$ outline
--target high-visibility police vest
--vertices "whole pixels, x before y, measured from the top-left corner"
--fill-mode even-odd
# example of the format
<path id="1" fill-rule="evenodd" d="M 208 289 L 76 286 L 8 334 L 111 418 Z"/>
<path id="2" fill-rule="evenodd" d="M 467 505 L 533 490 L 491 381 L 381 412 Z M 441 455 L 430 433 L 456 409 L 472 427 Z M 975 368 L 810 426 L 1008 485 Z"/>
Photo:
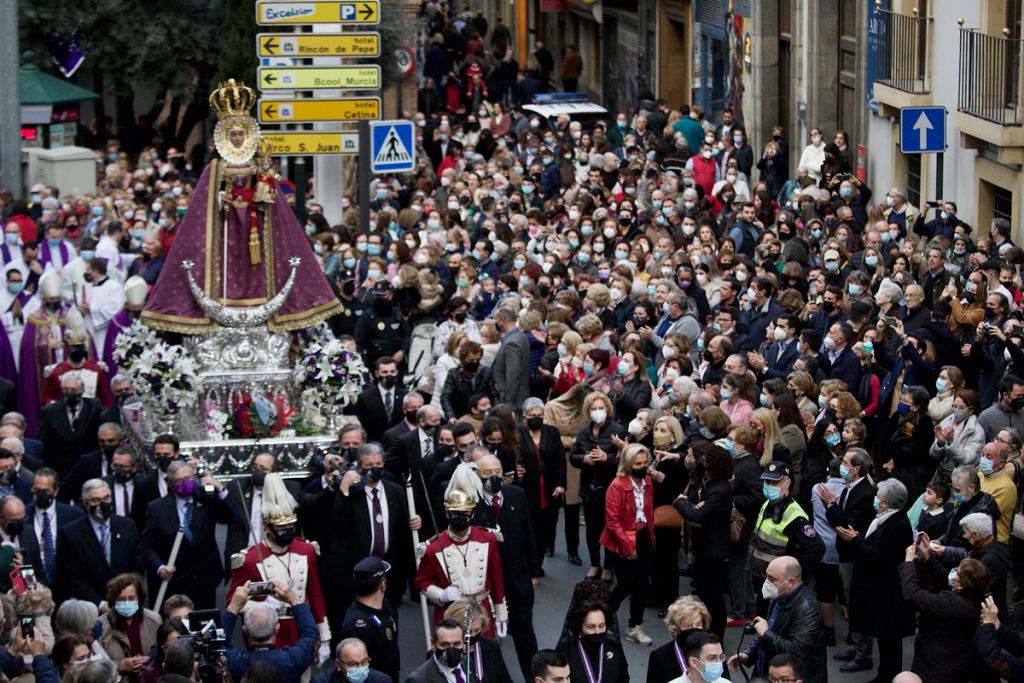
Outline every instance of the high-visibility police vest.
<path id="1" fill-rule="evenodd" d="M 750 541 L 750 551 L 748 565 L 753 575 L 762 579 L 766 574 L 767 566 L 772 560 L 785 555 L 789 544 L 789 537 L 783 532 L 791 523 L 800 518 L 808 519 L 807 515 L 799 504 L 791 498 L 778 523 L 774 521 L 775 514 L 766 514 L 770 501 L 765 502 L 760 509 Z"/>

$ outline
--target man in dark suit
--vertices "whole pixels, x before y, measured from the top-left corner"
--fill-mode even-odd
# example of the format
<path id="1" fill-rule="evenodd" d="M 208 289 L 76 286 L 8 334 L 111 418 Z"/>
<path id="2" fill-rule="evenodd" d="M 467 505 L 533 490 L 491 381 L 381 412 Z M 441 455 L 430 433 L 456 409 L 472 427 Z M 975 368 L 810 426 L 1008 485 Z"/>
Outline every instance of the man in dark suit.
<path id="1" fill-rule="evenodd" d="M 15 495 L 26 505 L 32 502 L 31 485 L 18 477 L 17 468 L 17 462 L 13 452 L 4 448 L 0 447 L 0 496 Z"/>
<path id="2" fill-rule="evenodd" d="M 197 608 L 204 609 L 214 607 L 216 589 L 223 577 L 224 569 L 215 538 L 216 525 L 236 523 L 241 515 L 233 507 L 223 484 L 217 481 L 208 473 L 198 482 L 192 465 L 179 461 L 171 464 L 168 470 L 168 485 L 173 494 L 154 501 L 148 506 L 140 550 L 141 556 L 147 570 L 151 594 L 155 595 L 162 580 L 169 580 L 169 593 L 186 593 L 192 597 Z M 183 537 L 177 558 L 170 564 L 170 553 L 179 529 L 183 529 Z"/>
<path id="3" fill-rule="evenodd" d="M 25 465 L 24 452 L 24 443 L 19 437 L 13 436 L 4 436 L 0 433 L 0 448 L 8 450 L 14 454 L 17 477 L 31 486 L 35 470 L 30 468 Z M 13 426 L 5 429 L 9 432 L 13 432 L 17 430 Z M 38 468 L 43 466 L 40 461 Z M 5 431 L 2 427 L 0 432 Z"/>
<path id="4" fill-rule="evenodd" d="M 775 378 L 786 380 L 800 354 L 797 341 L 801 326 L 798 317 L 791 315 L 785 314 L 776 319 L 774 330 L 774 340 L 770 345 L 763 356 L 755 351 L 747 352 L 746 357 L 751 368 L 758 373 L 760 382 Z"/>
<path id="5" fill-rule="evenodd" d="M 82 488 L 82 504 L 88 515 L 69 523 L 58 531 L 57 547 L 58 593 L 63 599 L 76 598 L 102 605 L 105 600 L 107 583 L 111 578 L 122 573 L 139 571 L 141 567 L 138 560 L 139 536 L 131 520 L 114 515 L 112 494 L 107 483 L 97 479 L 86 481 Z"/>
<path id="6" fill-rule="evenodd" d="M 11 436 L 22 439 L 25 449 L 24 465 L 34 471 L 44 466 L 43 459 L 43 445 L 41 441 L 25 436 L 25 417 L 20 413 L 12 411 L 5 414 L 0 419 L 0 437 L 5 438 Z M 16 429 L 16 431 L 7 431 L 10 429 Z"/>
<path id="7" fill-rule="evenodd" d="M 339 438 L 340 454 L 326 453 L 322 461 L 323 474 L 311 480 L 304 488 L 300 499 L 302 516 L 304 523 L 304 536 L 308 541 L 318 543 L 321 549 L 327 549 L 333 533 L 329 516 L 330 502 L 327 502 L 322 514 L 316 514 L 323 496 L 330 498 L 336 490 L 341 477 L 350 462 L 354 462 L 358 449 L 366 443 L 366 431 L 358 424 L 349 424 L 342 428 Z M 318 559 L 321 576 L 324 576 L 325 554 L 322 550 Z"/>
<path id="8" fill-rule="evenodd" d="M 98 448 L 82 455 L 60 480 L 61 498 L 62 502 L 76 501 L 80 497 L 82 485 L 85 481 L 95 478 L 107 479 L 111 474 L 111 461 L 116 451 L 124 444 L 123 431 L 119 425 L 107 422 L 100 425 L 96 432 Z"/>
<path id="9" fill-rule="evenodd" d="M 167 470 L 172 462 L 181 459 L 178 439 L 170 434 L 163 434 L 156 437 L 153 444 L 153 454 L 157 467 L 154 471 L 142 477 L 138 483 L 136 497 L 143 511 L 143 526 L 145 512 L 151 502 L 166 495 L 169 491 L 167 483 Z"/>
<path id="10" fill-rule="evenodd" d="M 35 567 L 39 578 L 54 590 L 57 586 L 58 568 L 57 564 L 59 532 L 73 521 L 84 518 L 85 513 L 79 508 L 55 501 L 58 491 L 56 471 L 43 467 L 34 474 L 31 486 L 33 501 L 26 508 L 25 527 L 21 536 L 21 545 L 24 563 Z"/>
<path id="11" fill-rule="evenodd" d="M 345 611 L 354 599 L 353 568 L 360 560 L 371 555 L 384 559 L 393 567 L 388 582 L 388 601 L 395 609 L 400 604 L 413 563 L 410 530 L 419 530 L 422 524 L 419 515 L 410 516 L 406 493 L 400 485 L 384 480 L 384 457 L 379 445 L 371 443 L 359 448 L 356 469 L 345 472 L 333 497 L 324 496 L 322 511 L 330 501 L 330 516 L 333 533 L 325 558 L 325 571 L 322 577 L 332 633 L 340 633 Z"/>
<path id="12" fill-rule="evenodd" d="M 380 442 L 386 451 L 401 437 L 414 430 L 418 427 L 417 413 L 423 406 L 425 402 L 423 396 L 417 392 L 409 392 L 403 397 L 402 404 L 403 419 L 397 424 L 385 431 Z"/>
<path id="13" fill-rule="evenodd" d="M 62 477 L 69 471 L 80 456 L 97 448 L 97 433 L 102 406 L 97 399 L 83 398 L 84 382 L 74 373 L 66 373 L 61 379 L 63 398 L 42 408 L 37 428 L 38 436 L 44 444 L 44 463 L 55 470 Z"/>
<path id="14" fill-rule="evenodd" d="M 253 460 L 251 477 L 234 480 L 228 488 L 228 495 L 235 510 L 243 513 L 237 522 L 228 525 L 225 547 L 225 564 L 228 580 L 231 573 L 230 566 L 233 555 L 255 544 L 256 537 L 262 541 L 265 535 L 263 526 L 262 499 L 263 484 L 266 474 L 276 471 L 276 458 L 271 452 L 257 453 Z M 284 480 L 285 485 L 289 493 L 297 501 L 301 500 L 302 492 L 298 482 L 291 480 Z M 297 530 L 295 535 L 304 535 Z M 248 521 L 244 517 L 249 514 Z"/>
<path id="15" fill-rule="evenodd" d="M 829 379 L 842 379 L 846 384 L 848 391 L 856 395 L 859 390 L 863 369 L 860 361 L 854 353 L 850 350 L 849 345 L 853 335 L 853 328 L 847 323 L 835 323 L 831 327 L 823 343 L 824 349 L 817 357 L 819 365 L 823 368 L 827 368 L 826 373 Z"/>
<path id="16" fill-rule="evenodd" d="M 834 529 L 851 528 L 863 537 L 876 515 L 873 506 L 875 488 L 867 478 L 872 462 L 870 455 L 862 448 L 850 448 L 844 455 L 840 471 L 842 477 L 848 484 L 838 497 L 821 484 L 815 488 L 826 507 L 826 519 Z M 872 637 L 854 632 L 852 638 L 854 647 L 835 655 L 836 659 L 847 660 L 840 668 L 844 671 L 860 671 L 872 668 Z M 840 563 L 839 567 L 845 595 L 849 595 L 854 559 L 853 544 L 837 534 L 836 543 Z"/>
<path id="17" fill-rule="evenodd" d="M 350 679 L 346 672 L 350 669 L 359 669 L 363 661 L 371 661 L 374 668 L 370 668 L 363 683 L 392 683 L 398 680 L 396 676 L 391 676 L 382 671 L 376 657 L 369 657 L 367 645 L 357 638 L 350 638 L 338 644 L 335 653 L 334 668 L 317 675 L 312 679 L 314 683 L 347 683 Z"/>
<path id="18" fill-rule="evenodd" d="M 138 494 L 142 476 L 139 472 L 140 465 L 138 456 L 132 447 L 123 444 L 117 448 L 110 462 L 109 475 L 105 479 L 111 487 L 116 515 L 129 518 L 140 532 L 145 523 L 146 503 Z"/>
<path id="19" fill-rule="evenodd" d="M 494 315 L 502 336 L 500 345 L 492 365 L 492 373 L 495 388 L 500 402 L 509 404 L 518 408 L 529 395 L 529 383 L 530 375 L 529 366 L 530 350 L 529 343 L 525 335 L 517 326 L 517 313 L 509 307 L 499 307 Z"/>
<path id="20" fill-rule="evenodd" d="M 0 408 L 4 414 L 14 410 L 16 406 L 17 395 L 15 383 L 5 378 L 0 378 Z"/>
<path id="21" fill-rule="evenodd" d="M 503 483 L 503 469 L 501 461 L 495 455 L 487 454 L 476 460 L 477 472 L 483 483 L 483 495 L 477 504 L 472 521 L 474 525 L 494 530 L 497 536 L 509 616 L 508 631 L 513 639 L 519 664 L 525 680 L 531 679 L 531 659 L 538 649 L 532 622 L 533 618 L 534 590 L 542 573 L 525 493 L 520 487 Z"/>
<path id="22" fill-rule="evenodd" d="M 433 626 L 432 641 L 433 648 L 425 661 L 409 675 L 404 683 L 446 683 L 450 680 L 459 680 L 450 674 L 454 668 L 459 667 L 463 658 L 465 643 L 465 639 L 462 625 L 452 619 L 443 619 Z M 447 654 L 448 650 L 458 651 L 455 656 Z M 464 678 L 464 672 L 460 671 L 459 676 Z"/>
<path id="23" fill-rule="evenodd" d="M 111 422 L 121 425 L 121 407 L 128 398 L 134 395 L 134 388 L 130 380 L 127 376 L 120 374 L 116 374 L 110 381 L 111 389 L 114 399 L 114 404 L 108 408 L 105 409 L 101 415 L 101 422 Z"/>
<path id="24" fill-rule="evenodd" d="M 752 305 L 750 310 L 744 312 L 741 316 L 741 325 L 745 325 L 747 331 L 745 345 L 745 349 L 758 349 L 765 340 L 768 325 L 786 312 L 775 300 L 773 296 L 775 287 L 771 280 L 765 277 L 754 277 L 750 283 L 747 296 Z"/>
<path id="25" fill-rule="evenodd" d="M 377 359 L 375 370 L 376 383 L 370 385 L 358 395 L 355 406 L 355 413 L 366 433 L 369 441 L 381 441 L 385 431 L 399 424 L 403 418 L 403 412 L 399 408 L 406 393 L 405 389 L 398 385 L 398 363 L 388 355 Z"/>
<path id="26" fill-rule="evenodd" d="M 434 474 L 434 464 L 438 448 L 437 433 L 440 427 L 442 416 L 440 410 L 434 406 L 426 405 L 417 411 L 417 427 L 390 444 L 384 462 L 385 468 L 394 482 L 404 485 L 407 478 L 411 476 L 414 498 L 417 511 L 423 513 L 425 520 L 423 538 L 429 538 L 436 532 L 427 512 L 428 507 L 431 503 L 429 484 Z"/>

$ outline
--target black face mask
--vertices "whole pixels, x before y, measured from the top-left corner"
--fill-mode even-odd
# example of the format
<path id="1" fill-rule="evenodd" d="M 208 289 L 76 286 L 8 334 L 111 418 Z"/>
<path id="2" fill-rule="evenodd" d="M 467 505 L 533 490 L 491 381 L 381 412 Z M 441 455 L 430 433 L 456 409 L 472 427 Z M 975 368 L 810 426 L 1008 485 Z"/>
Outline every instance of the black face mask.
<path id="1" fill-rule="evenodd" d="M 421 427 L 422 431 L 429 437 L 433 437 L 435 434 L 439 425 L 425 425 Z"/>
<path id="2" fill-rule="evenodd" d="M 454 319 L 457 323 L 461 324 L 465 322 L 467 318 L 467 312 L 459 312 L 453 315 Z"/>
<path id="3" fill-rule="evenodd" d="M 828 313 L 832 313 L 835 308 L 835 302 L 831 301 L 823 301 L 822 306 L 824 312 Z"/>
<path id="4" fill-rule="evenodd" d="M 703 358 L 709 363 L 714 363 L 714 360 L 712 352 L 710 349 L 706 349 L 703 353 Z"/>
<path id="5" fill-rule="evenodd" d="M 986 307 L 984 313 L 984 318 L 990 320 L 996 318 L 996 311 L 990 307 Z"/>
<path id="6" fill-rule="evenodd" d="M 643 327 L 648 326 L 648 322 L 646 318 L 633 317 L 633 323 L 635 328 L 639 329 Z"/>
<path id="7" fill-rule="evenodd" d="M 55 302 L 45 302 L 45 308 L 48 312 L 53 313 L 57 313 L 60 309 L 60 302 L 59 301 Z"/>
<path id="8" fill-rule="evenodd" d="M 466 361 L 461 365 L 465 371 L 469 373 L 476 373 L 480 366 L 480 361 Z"/>
<path id="9" fill-rule="evenodd" d="M 253 486 L 258 488 L 262 488 L 265 482 L 266 474 L 263 470 L 253 470 L 251 477 Z"/>
<path id="10" fill-rule="evenodd" d="M 373 301 L 372 306 L 374 312 L 381 316 L 388 316 L 391 314 L 393 307 L 391 300 L 379 298 L 375 298 Z"/>
<path id="11" fill-rule="evenodd" d="M 465 512 L 449 512 L 449 525 L 452 530 L 458 533 L 462 533 L 468 529 L 470 525 L 470 518 Z"/>
<path id="12" fill-rule="evenodd" d="M 528 427 L 532 431 L 536 431 L 540 430 L 543 425 L 543 417 L 530 417 L 526 419 L 526 423 Z"/>
<path id="13" fill-rule="evenodd" d="M 295 530 L 290 528 L 286 529 L 274 529 L 270 531 L 275 544 L 279 546 L 286 547 L 291 544 L 295 537 Z"/>
<path id="14" fill-rule="evenodd" d="M 590 647 L 599 647 L 604 641 L 607 634 L 603 632 L 601 633 L 581 634 L 580 639 L 584 644 Z"/>
<path id="15" fill-rule="evenodd" d="M 109 461 L 115 453 L 117 446 L 109 444 L 105 444 L 101 446 L 101 451 L 105 459 Z"/>
<path id="16" fill-rule="evenodd" d="M 112 476 L 115 482 L 118 483 L 124 484 L 128 482 L 132 479 L 133 475 L 130 471 L 120 468 L 112 468 Z"/>
<path id="17" fill-rule="evenodd" d="M 16 520 L 7 522 L 7 534 L 12 537 L 16 537 L 20 535 L 24 529 L 24 520 Z"/>
<path id="18" fill-rule="evenodd" d="M 347 297 L 353 297 L 355 290 L 355 282 L 351 280 L 348 280 L 341 283 L 340 290 L 343 295 Z"/>
<path id="19" fill-rule="evenodd" d="M 450 647 L 447 649 L 438 653 L 438 657 L 439 661 L 449 668 L 455 669 L 461 662 L 463 654 L 462 650 L 454 647 Z"/>
<path id="20" fill-rule="evenodd" d="M 495 475 L 484 479 L 483 484 L 484 490 L 493 495 L 497 495 L 501 491 L 503 482 L 502 477 L 498 475 Z"/>
<path id="21" fill-rule="evenodd" d="M 405 411 L 404 415 L 405 419 L 410 422 L 416 422 L 418 418 L 417 419 L 418 410 Z"/>
<path id="22" fill-rule="evenodd" d="M 453 454 L 454 450 L 454 446 L 450 444 L 437 444 L 437 453 L 442 460 L 447 459 Z"/>
<path id="23" fill-rule="evenodd" d="M 41 509 L 46 509 L 50 508 L 54 501 L 54 496 L 47 492 L 40 491 L 35 493 L 33 498 L 36 508 Z"/>
<path id="24" fill-rule="evenodd" d="M 80 402 L 82 397 L 80 395 L 71 393 L 73 394 L 65 394 L 65 401 L 68 407 L 73 409 L 77 407 Z"/>
<path id="25" fill-rule="evenodd" d="M 379 383 L 383 388 L 387 389 L 391 389 L 395 387 L 397 383 L 397 376 L 393 375 L 386 376 L 379 376 Z"/>
<path id="26" fill-rule="evenodd" d="M 374 483 L 378 482 L 382 479 L 383 473 L 383 467 L 370 467 L 362 470 L 362 475 L 367 482 Z"/>
<path id="27" fill-rule="evenodd" d="M 158 468 L 163 472 L 166 473 L 169 466 L 175 460 L 175 456 L 158 456 L 157 459 Z"/>
<path id="28" fill-rule="evenodd" d="M 1010 404 L 1012 410 L 1017 411 L 1024 407 L 1024 397 L 1012 398 Z"/>
<path id="29" fill-rule="evenodd" d="M 114 504 L 111 502 L 101 502 L 91 507 L 89 511 L 94 518 L 103 521 L 109 519 L 114 513 Z"/>
<path id="30" fill-rule="evenodd" d="M 634 468 L 630 470 L 631 476 L 635 479 L 640 480 L 644 479 L 647 475 L 648 470 L 645 466 L 641 468 Z"/>

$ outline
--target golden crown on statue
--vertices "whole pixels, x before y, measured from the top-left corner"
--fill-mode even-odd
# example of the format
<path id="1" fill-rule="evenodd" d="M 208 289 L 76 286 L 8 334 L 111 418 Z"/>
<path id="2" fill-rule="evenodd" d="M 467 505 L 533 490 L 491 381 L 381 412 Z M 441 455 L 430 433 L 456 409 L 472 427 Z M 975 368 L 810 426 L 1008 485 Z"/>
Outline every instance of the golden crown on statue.
<path id="1" fill-rule="evenodd" d="M 242 82 L 229 79 L 228 81 L 220 83 L 217 88 L 210 94 L 209 103 L 219 119 L 235 116 L 248 116 L 256 101 L 256 95 L 254 90 L 246 86 Z"/>

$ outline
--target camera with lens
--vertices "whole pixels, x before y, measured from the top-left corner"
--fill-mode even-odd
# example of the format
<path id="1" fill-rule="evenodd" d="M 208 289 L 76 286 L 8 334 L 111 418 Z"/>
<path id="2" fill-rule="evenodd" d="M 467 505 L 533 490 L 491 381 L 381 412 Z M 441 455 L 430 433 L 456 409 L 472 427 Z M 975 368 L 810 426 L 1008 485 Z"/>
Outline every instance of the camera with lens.
<path id="1" fill-rule="evenodd" d="M 755 626 L 753 621 L 747 621 L 743 627 L 743 635 L 755 635 L 756 631 Z"/>
<path id="2" fill-rule="evenodd" d="M 205 612 L 194 612 L 189 615 L 190 634 L 186 636 L 181 636 L 190 642 L 199 664 L 198 679 L 204 683 L 219 683 L 226 680 L 228 640 L 224 631 L 218 624 L 219 615 L 215 617 Z"/>

